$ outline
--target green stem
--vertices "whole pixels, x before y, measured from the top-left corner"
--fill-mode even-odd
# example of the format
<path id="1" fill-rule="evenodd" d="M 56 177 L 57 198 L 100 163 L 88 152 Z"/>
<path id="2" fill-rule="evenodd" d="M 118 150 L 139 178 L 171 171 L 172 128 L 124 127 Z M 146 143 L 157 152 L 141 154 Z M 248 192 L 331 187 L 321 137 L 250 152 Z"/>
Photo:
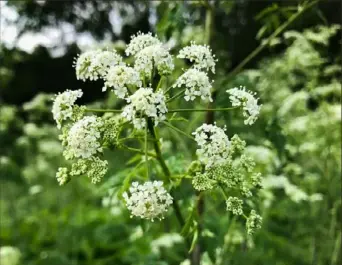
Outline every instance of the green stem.
<path id="1" fill-rule="evenodd" d="M 145 144 L 144 149 L 145 147 L 145 156 L 146 170 L 147 180 L 149 176 L 149 172 L 148 157 L 148 139 L 147 141 L 148 131 L 147 126 L 145 126 L 145 140 L 144 138 L 145 143 L 143 144 Z M 147 120 L 146 118 L 146 122 L 147 124 Z"/>
<path id="2" fill-rule="evenodd" d="M 143 150 L 138 149 L 130 147 L 125 145 L 122 145 L 120 146 L 127 150 L 141 154 L 145 155 L 145 151 Z M 156 158 L 156 155 L 150 152 L 147 152 L 148 156 L 150 156 Z"/>
<path id="3" fill-rule="evenodd" d="M 211 36 L 213 32 L 213 15 L 214 9 L 210 4 L 208 1 L 205 4 L 206 8 L 206 12 L 205 27 L 205 33 L 204 40 L 206 44 L 210 44 Z"/>
<path id="4" fill-rule="evenodd" d="M 195 140 L 195 138 L 190 135 L 189 135 L 183 131 L 174 126 L 170 123 L 166 122 L 161 122 L 170 128 L 187 137 L 193 140 Z"/>
<path id="5" fill-rule="evenodd" d="M 133 94 L 130 88 L 129 87 L 128 85 L 127 87 L 126 87 L 129 95 L 132 95 Z"/>
<path id="6" fill-rule="evenodd" d="M 123 110 L 113 109 L 96 109 L 86 108 L 86 110 L 84 111 L 89 112 L 95 112 L 104 113 L 108 112 L 117 113 L 121 113 L 122 111 Z"/>
<path id="7" fill-rule="evenodd" d="M 171 85 L 171 86 L 167 88 L 164 92 L 164 96 L 165 95 L 173 88 L 173 85 Z"/>
<path id="8" fill-rule="evenodd" d="M 223 186 L 219 184 L 220 189 L 226 201 L 227 199 L 228 201 L 228 197 L 225 190 L 224 190 Z"/>
<path id="9" fill-rule="evenodd" d="M 191 257 L 191 265 L 201 265 L 201 257 L 203 250 L 201 244 L 202 239 L 203 221 L 203 216 L 205 209 L 205 200 L 204 196 L 201 196 L 201 193 L 197 193 L 198 203 L 196 207 L 198 215 L 198 233 L 199 237 L 197 242 L 193 250 Z M 205 38 L 204 40 L 206 44 L 210 45 L 210 41 L 211 41 L 214 30 L 214 8 L 208 0 L 204 2 L 205 4 L 206 11 L 205 26 Z M 215 115 L 213 112 L 206 110 L 206 117 Z M 207 123 L 211 123 L 207 117 Z M 213 95 L 213 102 L 215 99 L 215 95 Z M 212 105 L 209 105 L 208 108 L 209 110 Z M 215 263 L 210 259 L 213 264 Z"/>
<path id="10" fill-rule="evenodd" d="M 147 125 L 151 135 L 153 139 L 157 140 L 155 141 L 154 142 L 154 147 L 156 154 L 156 158 L 160 164 L 164 173 L 167 178 L 166 180 L 169 182 L 169 178 L 171 175 L 171 174 L 163 158 L 162 157 L 161 150 L 159 144 L 159 142 L 154 129 L 153 123 L 151 119 L 148 119 Z"/>
<path id="11" fill-rule="evenodd" d="M 304 12 L 319 2 L 319 0 L 317 0 L 312 2 L 300 9 L 299 9 L 297 13 L 293 15 L 285 22 L 275 30 L 275 31 L 272 35 L 268 37 L 266 41 L 262 43 L 253 51 L 238 65 L 229 73 L 227 77 L 228 79 L 240 72 L 248 62 L 261 52 L 268 45 L 272 39 L 276 37 L 281 33 Z"/>
<path id="12" fill-rule="evenodd" d="M 145 137 L 123 137 L 125 138 L 120 138 L 119 141 L 134 140 L 145 139 Z M 146 139 L 149 141 L 156 141 L 154 139 L 150 138 Z"/>
<path id="13" fill-rule="evenodd" d="M 158 83 L 156 90 L 157 91 L 158 91 L 162 83 L 163 76 L 161 76 Z"/>
<path id="14" fill-rule="evenodd" d="M 337 262 L 341 248 L 341 233 L 342 232 L 338 233 L 337 238 L 336 236 L 333 252 L 331 259 L 331 265 L 338 264 Z"/>
<path id="15" fill-rule="evenodd" d="M 168 113 L 181 112 L 199 112 L 216 111 L 227 111 L 239 108 L 237 107 L 230 107 L 228 108 L 211 108 L 195 109 L 172 109 L 168 110 Z"/>
<path id="16" fill-rule="evenodd" d="M 148 121 L 147 125 L 151 135 L 156 141 L 154 143 L 154 147 L 156 154 L 156 158 L 161 166 L 163 172 L 166 177 L 168 182 L 170 181 L 171 177 L 171 173 L 164 160 L 162 156 L 160 148 L 158 139 L 151 119 L 148 119 Z M 185 221 L 183 217 L 179 206 L 176 200 L 174 199 L 172 205 L 177 219 L 181 227 L 185 226 Z M 190 247 L 190 243 L 187 239 L 186 242 L 189 248 Z M 170 194 L 173 198 L 174 196 L 172 190 L 171 189 Z"/>
<path id="17" fill-rule="evenodd" d="M 184 89 L 178 93 L 174 96 L 167 100 L 166 103 L 170 102 L 175 99 L 181 96 L 185 91 L 185 89 Z"/>

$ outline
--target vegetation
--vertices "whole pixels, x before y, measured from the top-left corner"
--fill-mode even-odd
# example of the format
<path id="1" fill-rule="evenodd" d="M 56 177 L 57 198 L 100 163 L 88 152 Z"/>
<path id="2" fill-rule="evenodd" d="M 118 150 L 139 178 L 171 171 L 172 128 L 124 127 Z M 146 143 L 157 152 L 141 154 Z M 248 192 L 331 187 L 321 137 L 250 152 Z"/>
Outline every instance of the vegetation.
<path id="1" fill-rule="evenodd" d="M 338 265 L 342 262 L 341 251 L 341 56 L 338 45 L 341 29 L 331 12 L 342 7 L 318 1 L 263 3 L 223 1 L 168 2 L 152 3 L 135 2 L 103 4 L 89 0 L 88 8 L 95 6 L 94 13 L 100 20 L 79 16 L 75 10 L 52 1 L 41 4 L 31 1 L 9 1 L 8 5 L 23 13 L 22 31 L 37 30 L 66 21 L 76 23 L 78 32 L 88 31 L 100 40 L 111 30 L 107 20 L 110 10 L 118 10 L 125 24 L 120 35 L 114 32 L 107 50 L 115 50 L 124 63 L 110 70 L 101 81 L 102 72 L 96 68 L 91 71 L 87 63 L 107 49 L 98 44 L 76 56 L 80 49 L 73 43 L 61 57 L 52 58 L 46 48 L 39 47 L 31 54 L 2 45 L 0 52 L 4 62 L 0 68 L 2 79 L 0 115 L 0 217 L 0 263 L 6 265 L 71 264 L 97 265 L 116 264 L 275 264 L 279 265 L 298 264 Z M 144 197 L 127 207 L 136 191 L 128 188 L 136 181 L 142 184 L 149 180 L 163 181 L 162 189 L 156 184 L 161 194 L 168 193 L 172 198 L 172 205 L 166 196 L 159 211 L 138 211 L 136 206 Z M 170 47 L 169 51 L 160 50 L 161 65 L 155 56 L 152 61 L 134 55 L 136 46 L 129 44 L 130 36 L 140 30 L 156 32 L 159 40 Z M 215 57 L 208 68 L 187 61 L 192 40 L 199 45 L 209 45 Z M 157 118 L 143 106 L 134 105 L 136 92 L 150 84 L 152 89 L 141 93 L 157 106 Z M 239 99 L 241 85 L 254 92 L 242 98 L 246 102 L 256 100 L 260 113 L 250 120 L 251 112 Z M 207 145 L 199 145 L 202 130 L 216 134 L 220 153 L 216 153 Z M 245 196 L 241 180 L 249 180 L 251 197 Z M 53 95 L 71 89 L 75 95 L 58 99 Z M 129 77 L 124 83 L 115 79 L 120 69 Z M 195 93 L 197 87 L 190 85 L 192 78 L 200 81 L 201 94 Z M 229 179 L 238 182 L 238 192 L 230 188 Z M 69 133 L 77 122 L 85 130 Z M 91 151 L 97 145 L 81 146 L 92 141 L 104 148 Z M 133 10 L 138 13 L 135 20 L 126 19 Z M 71 105 L 71 113 L 55 107 Z M 128 65 L 137 66 L 138 78 Z M 76 68 L 71 68 L 73 57 L 76 57 Z M 246 164 L 248 168 L 237 167 L 235 163 Z M 173 56 L 173 68 L 168 59 L 169 54 Z M 148 23 L 150 17 L 156 18 L 156 23 Z M 126 47 L 131 57 L 124 57 Z M 226 30 L 233 24 L 235 32 Z M 44 68 L 48 76 L 38 73 Z M 93 133 L 101 137 L 86 138 Z M 164 93 L 166 99 L 154 95 Z M 148 184 L 145 189 L 153 196 Z M 74 1 L 82 9 L 83 3 Z M 108 161 L 104 168 L 100 161 Z M 161 106 L 165 100 L 166 112 Z M 123 39 L 129 46 L 122 46 Z"/>

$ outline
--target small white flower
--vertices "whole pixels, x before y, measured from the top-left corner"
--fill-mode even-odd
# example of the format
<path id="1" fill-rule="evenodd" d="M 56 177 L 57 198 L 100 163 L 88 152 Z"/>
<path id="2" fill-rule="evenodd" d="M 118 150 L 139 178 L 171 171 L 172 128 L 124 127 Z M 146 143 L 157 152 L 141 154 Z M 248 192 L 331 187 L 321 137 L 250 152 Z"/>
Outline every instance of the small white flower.
<path id="1" fill-rule="evenodd" d="M 83 95 L 83 93 L 81 90 L 69 91 L 71 90 L 66 90 L 66 91 L 55 96 L 52 108 L 53 117 L 57 124 L 58 129 L 62 128 L 61 127 L 62 120 L 66 120 L 71 118 L 73 113 L 73 108 L 75 101 Z"/>
<path id="2" fill-rule="evenodd" d="M 1 246 L 0 249 L 0 264 L 3 265 L 19 265 L 20 263 L 22 254 L 18 248 L 10 246 Z"/>
<path id="3" fill-rule="evenodd" d="M 65 184 L 69 181 L 70 178 L 68 173 L 68 169 L 64 167 L 60 167 L 57 172 L 56 175 L 57 182 L 58 182 L 60 186 L 64 185 Z"/>
<path id="4" fill-rule="evenodd" d="M 128 98 L 129 104 L 123 109 L 122 116 L 126 118 L 127 120 L 132 122 L 135 128 L 140 129 L 145 128 L 146 124 L 146 117 L 153 118 L 156 126 L 159 121 L 165 120 L 165 113 L 167 113 L 167 108 L 165 102 L 165 97 L 162 92 L 158 92 L 154 93 L 152 88 L 141 88 Z"/>
<path id="5" fill-rule="evenodd" d="M 114 51 L 107 51 L 97 50 L 95 51 L 89 51 L 82 54 L 75 60 L 75 64 L 76 72 L 77 79 L 85 81 L 87 79 L 92 80 L 96 80 L 100 78 L 104 78 L 107 73 L 108 69 L 112 66 L 118 65 L 122 64 L 122 57 Z"/>
<path id="6" fill-rule="evenodd" d="M 162 43 L 155 37 L 153 37 L 151 33 L 144 34 L 140 32 L 138 32 L 137 35 L 135 35 L 131 36 L 131 40 L 126 49 L 125 52 L 127 56 L 131 55 L 135 55 L 146 47 Z"/>
<path id="7" fill-rule="evenodd" d="M 86 116 L 78 121 L 71 127 L 67 137 L 67 149 L 65 152 L 65 156 L 68 158 L 89 158 L 93 155 L 99 152 L 102 152 L 102 148 L 100 143 L 101 131 L 101 127 L 103 127 L 103 123 L 100 119 L 95 116 Z"/>
<path id="8" fill-rule="evenodd" d="M 174 67 L 172 56 L 170 55 L 169 51 L 160 44 L 156 44 L 158 45 L 149 46 L 145 48 L 136 54 L 136 58 L 134 68 L 144 76 L 150 76 L 152 71 L 153 67 L 155 67 L 160 75 L 165 75 L 169 74 L 173 71 Z"/>
<path id="9" fill-rule="evenodd" d="M 225 133 L 225 129 L 220 128 L 215 125 L 208 124 L 204 124 L 197 129 L 193 134 L 197 143 L 199 147 L 196 151 L 198 158 L 201 162 L 205 164 L 207 169 L 211 167 L 216 166 L 223 165 L 226 161 L 228 157 L 230 148 L 230 142 L 227 135 Z"/>
<path id="10" fill-rule="evenodd" d="M 189 69 L 189 70 L 184 73 L 184 74 L 180 76 L 174 85 L 174 87 L 184 87 L 186 88 L 185 93 L 185 97 L 184 97 L 186 101 L 192 101 L 197 97 L 201 97 L 202 100 L 207 100 L 212 101 L 211 92 L 211 90 L 212 86 L 207 74 L 204 72 L 200 71 L 196 69 Z"/>
<path id="11" fill-rule="evenodd" d="M 234 215 L 242 215 L 243 213 L 243 209 L 242 204 L 243 206 L 243 201 L 237 197 L 234 197 L 230 196 L 226 201 L 227 211 L 231 211 Z"/>
<path id="12" fill-rule="evenodd" d="M 87 174 L 93 184 L 99 183 L 103 178 L 107 172 L 108 170 L 108 161 L 106 160 L 101 160 L 100 158 L 96 157 L 91 157 L 90 160 L 91 161 L 90 164 Z"/>
<path id="13" fill-rule="evenodd" d="M 246 223 L 247 233 L 250 235 L 254 234 L 256 230 L 261 228 L 262 222 L 262 218 L 261 216 L 257 214 L 255 210 L 251 210 L 251 211 Z"/>
<path id="14" fill-rule="evenodd" d="M 128 209 L 131 213 L 131 217 L 135 216 L 153 221 L 155 218 L 162 219 L 164 218 L 163 214 L 168 210 L 168 207 L 173 203 L 173 199 L 169 193 L 164 189 L 162 181 L 149 181 L 142 184 L 137 183 L 139 182 L 133 182 L 129 190 L 130 196 L 126 191 L 123 195 L 124 200 L 125 198 L 126 205 Z"/>
<path id="15" fill-rule="evenodd" d="M 90 67 L 93 60 L 97 52 L 98 51 L 89 51 L 82 53 L 74 62 L 74 66 L 76 69 L 76 76 L 78 80 L 82 80 L 84 81 L 87 79 L 93 80 L 93 73 L 89 70 L 91 69 Z"/>
<path id="16" fill-rule="evenodd" d="M 248 118 L 243 122 L 247 125 L 252 125 L 257 119 L 259 115 L 261 107 L 261 105 L 258 105 L 258 99 L 254 97 L 255 95 L 256 94 L 250 91 L 247 91 L 245 87 L 240 86 L 240 88 L 235 87 L 226 91 L 226 92 L 230 94 L 229 100 L 230 99 L 231 101 L 233 106 L 242 106 L 243 110 L 243 116 Z"/>
<path id="17" fill-rule="evenodd" d="M 211 70 L 212 73 L 215 73 L 215 66 L 217 59 L 215 59 L 215 57 L 212 53 L 212 51 L 209 46 L 205 45 L 198 45 L 193 42 L 192 41 L 190 46 L 187 46 L 180 50 L 179 54 L 176 58 L 187 59 L 191 61 L 189 62 L 194 62 L 194 67 L 200 70 L 203 69 L 207 70 L 207 71 Z"/>
<path id="18" fill-rule="evenodd" d="M 106 91 L 108 87 L 109 88 L 113 88 L 113 92 L 120 98 L 123 99 L 127 97 L 127 85 L 131 85 L 139 87 L 142 85 L 139 74 L 136 70 L 131 67 L 123 65 L 119 65 L 109 68 L 107 75 L 105 77 L 105 83 L 102 91 Z"/>

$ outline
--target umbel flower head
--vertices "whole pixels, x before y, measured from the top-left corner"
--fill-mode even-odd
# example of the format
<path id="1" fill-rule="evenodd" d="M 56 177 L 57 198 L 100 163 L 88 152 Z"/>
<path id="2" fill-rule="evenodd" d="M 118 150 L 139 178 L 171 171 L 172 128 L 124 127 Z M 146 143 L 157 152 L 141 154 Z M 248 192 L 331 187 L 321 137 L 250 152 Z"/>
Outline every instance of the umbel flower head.
<path id="1" fill-rule="evenodd" d="M 193 134 L 197 143 L 199 147 L 196 152 L 199 160 L 208 168 L 224 164 L 229 155 L 230 143 L 228 137 L 225 133 L 225 129 L 220 128 L 215 125 L 208 124 L 204 124 L 197 129 Z"/>
<path id="2" fill-rule="evenodd" d="M 68 169 L 64 167 L 60 167 L 57 172 L 56 175 L 57 182 L 58 182 L 60 186 L 65 185 L 70 179 L 69 172 L 68 174 Z"/>
<path id="3" fill-rule="evenodd" d="M 74 163 L 73 164 L 70 173 L 71 176 L 87 175 L 88 178 L 90 178 L 92 183 L 96 184 L 96 183 L 100 182 L 105 175 L 108 169 L 108 161 L 104 160 L 102 160 L 98 157 L 94 156 L 89 157 L 91 158 L 85 159 L 79 159 Z"/>
<path id="4" fill-rule="evenodd" d="M 146 34 L 144 34 L 139 31 L 136 35 L 131 36 L 131 40 L 126 49 L 125 52 L 127 56 L 131 55 L 135 55 L 139 52 L 145 48 L 150 46 L 159 44 L 161 43 L 158 38 L 154 37 L 150 32 Z"/>
<path id="5" fill-rule="evenodd" d="M 243 209 L 242 204 L 243 206 L 243 201 L 237 197 L 234 197 L 230 196 L 227 200 L 226 202 L 227 210 L 230 211 L 235 215 L 242 215 L 243 213 Z"/>
<path id="6" fill-rule="evenodd" d="M 247 233 L 250 235 L 254 234 L 256 230 L 261 228 L 262 222 L 262 218 L 261 216 L 257 214 L 255 210 L 251 210 L 251 211 L 246 223 Z"/>
<path id="7" fill-rule="evenodd" d="M 247 91 L 245 87 L 240 86 L 240 88 L 235 87 L 226 91 L 226 92 L 230 94 L 230 97 L 229 97 L 231 101 L 233 106 L 242 106 L 243 110 L 243 116 L 248 118 L 243 122 L 247 125 L 252 125 L 257 119 L 259 115 L 261 107 L 261 105 L 258 105 L 258 99 L 254 97 L 255 95 L 256 94 L 250 91 Z"/>
<path id="8" fill-rule="evenodd" d="M 211 92 L 211 90 L 212 86 L 207 74 L 206 73 L 196 69 L 190 69 L 187 71 L 182 75 L 181 75 L 173 86 L 176 87 L 184 87 L 186 88 L 185 93 L 185 97 L 184 97 L 186 101 L 192 101 L 197 97 L 201 97 L 202 100 L 207 100 L 212 101 Z"/>
<path id="9" fill-rule="evenodd" d="M 149 117 L 154 119 L 155 126 L 160 121 L 165 120 L 165 113 L 167 113 L 167 108 L 165 102 L 165 97 L 162 92 L 158 92 L 154 93 L 152 88 L 143 88 L 143 87 L 138 90 L 132 95 L 128 98 L 129 104 L 123 109 L 122 116 L 126 118 L 128 121 L 132 121 L 133 124 L 136 129 L 140 129 L 145 128 L 146 124 L 146 118 Z"/>
<path id="10" fill-rule="evenodd" d="M 149 46 L 145 48 L 135 55 L 136 58 L 134 68 L 144 76 L 150 76 L 154 66 L 160 75 L 167 75 L 172 72 L 174 68 L 173 60 L 168 50 L 163 47 L 162 44 L 156 44 L 158 45 Z"/>
<path id="11" fill-rule="evenodd" d="M 191 42 L 191 46 L 187 46 L 180 50 L 179 54 L 176 58 L 187 59 L 194 63 L 194 65 L 193 65 L 196 69 L 209 71 L 210 69 L 212 73 L 215 73 L 215 69 L 216 61 L 215 57 L 212 53 L 212 51 L 209 46 L 205 45 L 198 45 L 194 43 L 196 42 Z"/>
<path id="12" fill-rule="evenodd" d="M 168 207 L 173 203 L 173 199 L 169 193 L 164 189 L 162 181 L 148 181 L 143 184 L 139 184 L 138 182 L 133 182 L 129 190 L 130 196 L 126 191 L 123 195 L 127 208 L 131 211 L 131 216 L 135 216 L 150 220 L 159 219 L 164 219 L 163 215 L 168 209 Z"/>
<path id="13" fill-rule="evenodd" d="M 64 153 L 64 154 L 67 159 L 80 158 L 89 158 L 94 155 L 102 151 L 100 140 L 103 123 L 101 119 L 94 116 L 86 116 L 76 122 L 70 129 L 67 136 L 67 148 Z"/>
<path id="14" fill-rule="evenodd" d="M 125 99 L 127 96 L 128 91 L 127 86 L 133 86 L 140 87 L 142 84 L 139 74 L 134 68 L 124 65 L 119 65 L 109 68 L 109 69 L 107 74 L 104 79 L 105 79 L 105 83 L 102 91 L 106 91 L 108 87 L 109 88 L 113 88 L 113 92 L 117 95 L 118 98 Z"/>
<path id="15" fill-rule="evenodd" d="M 122 57 L 114 51 L 107 51 L 98 50 L 94 51 L 89 51 L 82 54 L 75 60 L 76 75 L 77 79 L 85 81 L 86 79 L 92 80 L 96 80 L 100 78 L 104 78 L 106 75 L 109 67 L 122 64 Z"/>
<path id="16" fill-rule="evenodd" d="M 53 117 L 57 124 L 57 128 L 60 129 L 61 127 L 62 121 L 69 119 L 71 119 L 73 115 L 73 108 L 76 100 L 82 96 L 83 92 L 80 90 L 70 91 L 72 90 L 66 90 L 66 91 L 55 96 L 52 108 L 52 111 Z"/>

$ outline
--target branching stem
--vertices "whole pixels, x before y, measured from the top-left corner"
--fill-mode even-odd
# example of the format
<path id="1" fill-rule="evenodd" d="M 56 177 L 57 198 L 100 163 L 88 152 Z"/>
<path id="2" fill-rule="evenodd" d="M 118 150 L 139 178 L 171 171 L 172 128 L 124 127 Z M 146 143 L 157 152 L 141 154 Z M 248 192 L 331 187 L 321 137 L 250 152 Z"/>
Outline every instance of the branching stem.
<path id="1" fill-rule="evenodd" d="M 115 109 L 95 109 L 87 108 L 86 111 L 89 112 L 93 112 L 104 113 L 108 112 L 117 113 L 121 113 L 122 111 L 123 110 Z"/>
<path id="2" fill-rule="evenodd" d="M 230 107 L 228 108 L 210 108 L 194 109 L 172 109 L 168 110 L 168 113 L 183 112 L 199 112 L 216 111 L 227 111 L 239 108 L 237 107 Z"/>
<path id="3" fill-rule="evenodd" d="M 277 28 L 271 36 L 270 36 L 254 50 L 238 65 L 229 73 L 227 78 L 229 79 L 234 76 L 242 70 L 246 64 L 250 61 L 264 49 L 269 44 L 271 40 L 278 36 L 281 33 L 293 22 L 302 14 L 307 10 L 318 3 L 319 1 L 320 0 L 316 0 L 299 9 L 297 13 L 293 14 L 289 19 Z"/>
<path id="4" fill-rule="evenodd" d="M 141 154 L 145 155 L 145 151 L 143 150 L 142 150 L 135 148 L 124 145 L 119 145 L 122 147 L 127 150 Z M 155 158 L 156 158 L 156 155 L 150 152 L 147 152 L 147 155 L 152 157 Z"/>
<path id="5" fill-rule="evenodd" d="M 148 124 L 147 122 L 148 129 L 151 135 L 156 141 L 154 141 L 154 147 L 156 154 L 156 158 L 161 166 L 163 172 L 166 177 L 168 182 L 170 181 L 171 177 L 171 173 L 162 156 L 159 144 L 158 138 L 155 131 L 153 123 L 151 119 L 148 119 Z M 177 219 L 181 227 L 185 226 L 185 221 L 183 217 L 179 206 L 177 200 L 174 199 L 172 205 Z M 187 239 L 186 242 L 189 248 L 190 247 L 190 243 Z M 174 196 L 172 190 L 171 189 L 170 193 L 173 198 Z"/>
<path id="6" fill-rule="evenodd" d="M 166 101 L 166 103 L 170 102 L 179 97 L 183 95 L 185 91 L 185 89 L 184 89 L 178 93 Z"/>
<path id="7" fill-rule="evenodd" d="M 192 136 L 188 134 L 176 127 L 171 124 L 172 123 L 166 122 L 162 122 L 162 123 L 172 129 L 185 136 L 193 140 L 195 140 L 193 136 L 192 138 Z"/>

